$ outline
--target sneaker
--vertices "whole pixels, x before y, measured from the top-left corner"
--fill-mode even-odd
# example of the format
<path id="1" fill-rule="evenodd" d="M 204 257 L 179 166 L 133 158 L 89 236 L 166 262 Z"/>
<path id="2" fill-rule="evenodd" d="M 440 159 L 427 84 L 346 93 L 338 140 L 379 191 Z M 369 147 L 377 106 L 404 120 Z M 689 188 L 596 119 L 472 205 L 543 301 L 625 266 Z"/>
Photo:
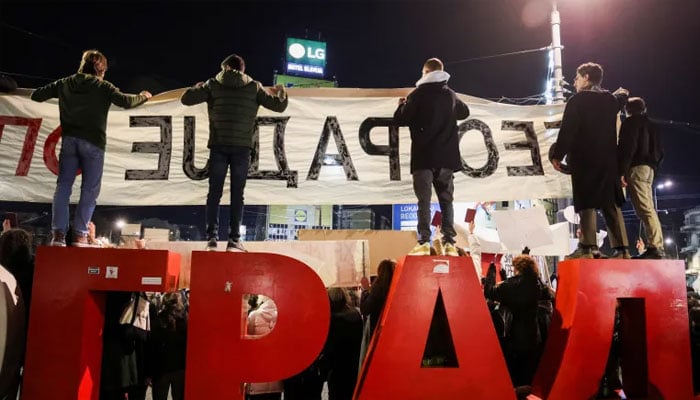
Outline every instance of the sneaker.
<path id="1" fill-rule="evenodd" d="M 443 254 L 446 256 L 459 256 L 459 254 L 458 250 L 454 244 L 453 243 L 446 242 L 443 246 Z"/>
<path id="2" fill-rule="evenodd" d="M 57 231 L 53 231 L 51 241 L 49 245 L 51 246 L 60 247 L 66 247 L 66 244 L 65 233 L 60 231 L 55 230 Z"/>
<path id="3" fill-rule="evenodd" d="M 629 252 L 626 248 L 616 248 L 612 254 L 607 258 L 612 259 L 631 259 L 631 256 Z"/>
<path id="4" fill-rule="evenodd" d="M 407 255 L 414 256 L 431 255 L 431 247 L 429 242 L 424 242 L 426 243 L 418 243 Z"/>
<path id="5" fill-rule="evenodd" d="M 213 237 L 214 238 L 209 238 L 205 249 L 207 251 L 216 251 L 217 249 L 218 244 L 217 242 L 217 238 Z"/>
<path id="6" fill-rule="evenodd" d="M 227 252 L 247 252 L 247 251 L 242 244 L 240 240 L 237 240 L 229 239 L 226 249 Z"/>
<path id="7" fill-rule="evenodd" d="M 73 236 L 74 236 L 73 243 L 72 241 L 72 246 L 76 247 L 89 248 L 97 248 L 101 247 L 100 245 L 95 243 L 90 240 L 87 234 L 82 235 L 76 232 L 74 232 Z"/>
<path id="8" fill-rule="evenodd" d="M 590 247 L 583 247 L 579 246 L 575 251 L 565 257 L 565 260 L 580 259 L 593 259 L 594 257 L 592 250 Z"/>
<path id="9" fill-rule="evenodd" d="M 663 251 L 658 250 L 658 249 L 653 247 L 649 247 L 645 252 L 639 255 L 632 257 L 634 259 L 663 259 L 665 255 Z"/>

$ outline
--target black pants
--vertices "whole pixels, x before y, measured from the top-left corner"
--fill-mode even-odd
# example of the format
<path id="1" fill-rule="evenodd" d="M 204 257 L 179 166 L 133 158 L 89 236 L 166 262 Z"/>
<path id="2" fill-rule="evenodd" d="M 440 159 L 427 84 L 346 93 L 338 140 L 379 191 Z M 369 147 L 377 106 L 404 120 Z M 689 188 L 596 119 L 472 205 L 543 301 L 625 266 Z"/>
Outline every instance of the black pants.
<path id="1" fill-rule="evenodd" d="M 231 179 L 230 202 L 229 239 L 237 241 L 240 237 L 239 229 L 243 211 L 244 199 L 244 190 L 247 178 L 250 160 L 250 148 L 243 146 L 215 146 L 210 149 L 209 168 L 209 191 L 207 196 L 206 213 L 207 233 L 208 239 L 218 238 L 219 216 L 219 205 L 223 192 L 223 188 L 227 172 L 230 168 Z"/>
<path id="2" fill-rule="evenodd" d="M 432 192 L 433 187 L 437 195 L 440 206 L 442 218 L 441 229 L 444 242 L 454 243 L 454 238 L 456 235 L 453 225 L 454 214 L 453 207 L 453 195 L 454 191 L 453 172 L 451 169 L 441 168 L 436 169 L 429 169 L 417 170 L 413 172 L 413 188 L 418 201 L 418 239 L 419 243 L 429 242 L 431 234 L 430 225 L 431 220 L 430 207 Z"/>

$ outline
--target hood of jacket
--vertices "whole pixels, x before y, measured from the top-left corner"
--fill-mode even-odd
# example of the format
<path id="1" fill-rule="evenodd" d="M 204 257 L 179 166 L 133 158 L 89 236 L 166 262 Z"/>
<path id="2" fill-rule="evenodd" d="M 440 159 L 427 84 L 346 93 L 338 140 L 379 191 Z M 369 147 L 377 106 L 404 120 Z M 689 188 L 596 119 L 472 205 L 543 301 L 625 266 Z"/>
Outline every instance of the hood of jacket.
<path id="1" fill-rule="evenodd" d="M 416 83 L 416 87 L 425 84 L 429 83 L 446 82 L 450 79 L 450 74 L 444 71 L 438 71 L 433 71 L 426 74 L 421 77 Z"/>
<path id="2" fill-rule="evenodd" d="M 250 76 L 236 70 L 223 70 L 217 74 L 215 78 L 217 82 L 225 86 L 233 88 L 237 88 L 242 87 L 254 81 Z"/>
<path id="3" fill-rule="evenodd" d="M 87 92 L 91 90 L 97 85 L 103 81 L 96 76 L 89 74 L 78 73 L 68 77 L 67 84 L 71 92 L 76 93 L 83 93 Z"/>

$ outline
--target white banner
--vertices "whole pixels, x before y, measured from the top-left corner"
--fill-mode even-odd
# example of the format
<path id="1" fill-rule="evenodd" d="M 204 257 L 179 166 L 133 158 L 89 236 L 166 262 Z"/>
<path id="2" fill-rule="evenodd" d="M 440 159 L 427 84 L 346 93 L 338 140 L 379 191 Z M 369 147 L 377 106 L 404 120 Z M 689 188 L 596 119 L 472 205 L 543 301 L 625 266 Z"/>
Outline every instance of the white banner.
<path id="1" fill-rule="evenodd" d="M 289 108 L 280 114 L 261 108 L 258 119 L 259 139 L 245 192 L 246 204 L 383 204 L 415 202 L 409 166 L 410 137 L 408 127 L 389 128 L 398 98 L 407 94 L 411 89 L 289 89 Z M 109 113 L 104 174 L 98 205 L 204 205 L 207 192 L 208 124 L 206 103 L 188 108 L 179 103 L 179 90 L 157 96 L 143 106 L 130 110 L 113 107 Z M 557 134 L 563 106 L 516 106 L 499 104 L 460 94 L 471 110 L 470 118 L 460 122 L 460 148 L 465 169 L 455 174 L 455 202 L 571 197 L 570 178 L 553 170 L 546 155 Z M 55 186 L 57 166 L 59 114 L 56 100 L 40 103 L 31 102 L 26 93 L 0 96 L 0 201 L 51 202 Z M 71 201 L 77 201 L 81 185 L 77 178 Z M 228 182 L 221 204 L 229 204 Z"/>

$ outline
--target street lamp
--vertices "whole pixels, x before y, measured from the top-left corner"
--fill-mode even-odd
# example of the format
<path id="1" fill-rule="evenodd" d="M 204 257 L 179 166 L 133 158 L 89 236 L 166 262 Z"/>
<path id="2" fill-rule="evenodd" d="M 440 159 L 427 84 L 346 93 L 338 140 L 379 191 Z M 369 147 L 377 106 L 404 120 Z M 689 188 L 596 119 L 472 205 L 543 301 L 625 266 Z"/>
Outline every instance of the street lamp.
<path id="1" fill-rule="evenodd" d="M 553 102 L 555 104 L 561 104 L 564 102 L 563 87 L 562 55 L 561 32 L 561 20 L 559 12 L 557 8 L 557 0 L 552 0 L 552 7 L 551 16 L 550 18 L 552 34 L 551 52 L 552 56 L 553 80 L 554 95 Z"/>
<path id="2" fill-rule="evenodd" d="M 657 190 L 660 190 L 666 188 L 670 188 L 673 184 L 674 183 L 670 180 L 666 180 L 665 182 L 658 184 L 654 187 L 653 193 L 655 209 L 658 213 L 658 203 Z"/>
<path id="3" fill-rule="evenodd" d="M 121 231 L 125 226 L 126 225 L 126 221 L 123 219 L 119 219 L 115 221 L 114 226 Z M 109 241 L 113 243 L 113 231 L 110 227 L 109 240 Z"/>

